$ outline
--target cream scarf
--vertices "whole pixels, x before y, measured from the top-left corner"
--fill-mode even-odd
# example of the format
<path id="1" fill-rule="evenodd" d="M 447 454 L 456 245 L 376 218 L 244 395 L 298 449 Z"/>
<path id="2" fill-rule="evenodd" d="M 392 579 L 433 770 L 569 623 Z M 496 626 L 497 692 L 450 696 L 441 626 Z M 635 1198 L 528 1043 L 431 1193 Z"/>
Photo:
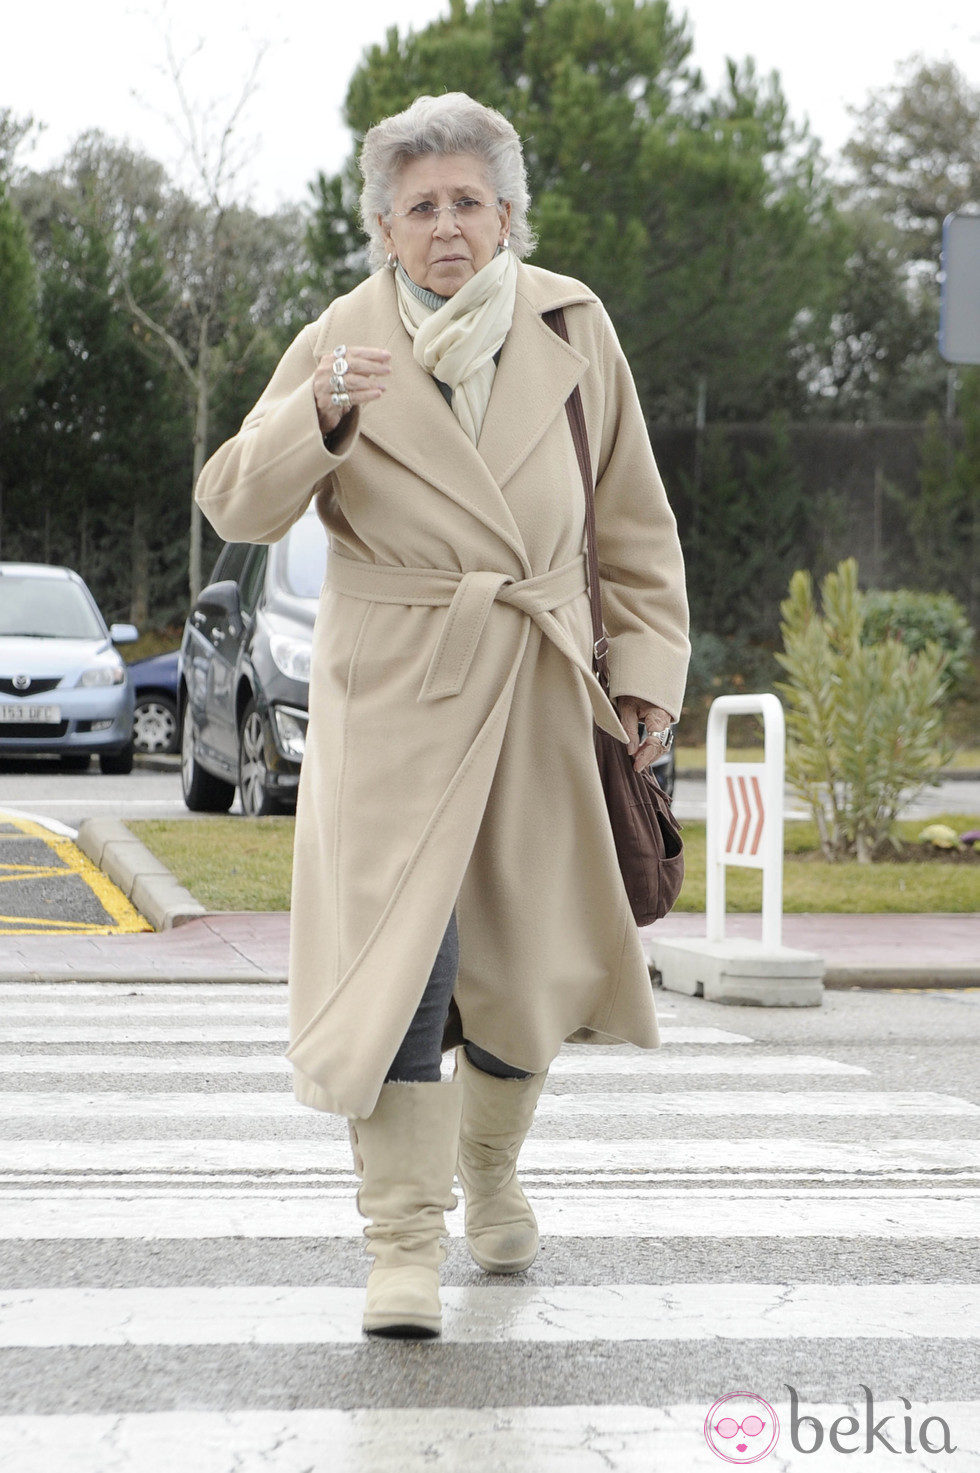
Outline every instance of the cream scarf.
<path id="1" fill-rule="evenodd" d="M 407 332 L 413 338 L 414 359 L 428 372 L 452 388 L 451 407 L 465 433 L 475 446 L 479 440 L 495 376 L 494 355 L 503 343 L 512 323 L 517 283 L 517 258 L 505 248 L 436 310 L 424 304 L 407 286 L 399 269 L 395 274 L 399 312 Z"/>

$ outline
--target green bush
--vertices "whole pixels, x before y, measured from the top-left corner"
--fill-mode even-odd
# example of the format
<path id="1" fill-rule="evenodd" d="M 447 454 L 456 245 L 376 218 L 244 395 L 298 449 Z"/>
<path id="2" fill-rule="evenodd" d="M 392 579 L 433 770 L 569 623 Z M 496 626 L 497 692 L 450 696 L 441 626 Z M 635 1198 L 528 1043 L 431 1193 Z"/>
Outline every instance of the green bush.
<path id="1" fill-rule="evenodd" d="M 784 652 L 776 656 L 788 678 L 776 686 L 787 702 L 787 781 L 811 809 L 825 857 L 832 860 L 852 856 L 866 863 L 889 841 L 898 846 L 893 829 L 898 812 L 911 795 L 936 782 L 950 755 L 944 738 L 942 702 L 947 656 L 934 641 L 914 653 L 893 637 L 870 643 L 865 638 L 865 611 L 855 559 L 847 559 L 821 582 L 822 615 L 816 610 L 811 574 L 798 570 L 790 581 L 789 597 L 781 604 Z"/>
<path id="2" fill-rule="evenodd" d="M 899 588 L 893 591 L 875 590 L 864 594 L 864 621 L 861 643 L 875 644 L 887 639 L 896 639 L 912 654 L 920 654 L 931 644 L 938 646 L 947 656 L 943 675 L 946 694 L 951 697 L 961 692 L 970 674 L 970 657 L 973 633 L 962 605 L 948 593 L 928 593 Z"/>

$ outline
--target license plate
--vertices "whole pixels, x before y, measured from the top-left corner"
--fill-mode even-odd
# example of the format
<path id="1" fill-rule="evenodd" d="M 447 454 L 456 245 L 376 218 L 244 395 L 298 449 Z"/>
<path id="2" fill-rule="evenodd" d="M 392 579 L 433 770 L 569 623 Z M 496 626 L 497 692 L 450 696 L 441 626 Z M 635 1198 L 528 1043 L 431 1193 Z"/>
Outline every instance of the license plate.
<path id="1" fill-rule="evenodd" d="M 60 706 L 18 703 L 16 704 L 0 704 L 0 723 L 44 724 L 58 724 L 61 720 Z"/>

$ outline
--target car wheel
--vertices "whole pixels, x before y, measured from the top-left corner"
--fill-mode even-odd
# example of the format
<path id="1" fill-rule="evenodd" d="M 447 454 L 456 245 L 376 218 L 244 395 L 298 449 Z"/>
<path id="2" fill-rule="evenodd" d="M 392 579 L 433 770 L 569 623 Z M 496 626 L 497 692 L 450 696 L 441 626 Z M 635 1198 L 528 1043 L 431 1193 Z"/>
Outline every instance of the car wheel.
<path id="1" fill-rule="evenodd" d="M 90 764 L 90 754 L 84 753 L 66 753 L 59 756 L 59 763 L 61 768 L 66 771 L 86 771 Z"/>
<path id="2" fill-rule="evenodd" d="M 145 754 L 173 754 L 179 749 L 177 711 L 175 702 L 168 696 L 156 692 L 137 699 L 134 711 L 133 736 L 136 751 Z"/>
<path id="3" fill-rule="evenodd" d="M 196 758 L 192 712 L 188 703 L 184 710 L 181 734 L 181 786 L 185 805 L 193 812 L 227 812 L 233 802 L 235 791 L 234 785 L 202 769 Z"/>
<path id="4" fill-rule="evenodd" d="M 243 811 L 247 816 L 260 817 L 282 812 L 282 804 L 267 791 L 268 765 L 266 758 L 266 736 L 263 719 L 253 698 L 247 705 L 242 719 L 239 736 L 239 788 Z"/>
<path id="5" fill-rule="evenodd" d="M 132 773 L 134 762 L 134 747 L 131 740 L 123 749 L 116 753 L 108 753 L 100 754 L 99 761 L 101 772 L 108 775 L 126 775 Z"/>

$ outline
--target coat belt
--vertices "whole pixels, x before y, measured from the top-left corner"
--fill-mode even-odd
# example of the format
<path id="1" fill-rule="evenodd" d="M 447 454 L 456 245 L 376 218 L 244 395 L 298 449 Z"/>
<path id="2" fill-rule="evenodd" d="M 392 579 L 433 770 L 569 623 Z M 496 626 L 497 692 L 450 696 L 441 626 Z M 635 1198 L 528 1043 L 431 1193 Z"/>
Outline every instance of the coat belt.
<path id="1" fill-rule="evenodd" d="M 518 580 L 505 573 L 487 570 L 460 572 L 364 562 L 330 551 L 324 586 L 359 599 L 397 604 L 449 605 L 418 698 L 421 702 L 457 695 L 462 689 L 493 603 L 503 603 L 529 616 L 585 677 L 595 714 L 609 730 L 608 716 L 621 731 L 616 713 L 580 650 L 560 623 L 549 616 L 552 611 L 587 591 L 585 554 L 564 565 L 534 577 Z"/>

